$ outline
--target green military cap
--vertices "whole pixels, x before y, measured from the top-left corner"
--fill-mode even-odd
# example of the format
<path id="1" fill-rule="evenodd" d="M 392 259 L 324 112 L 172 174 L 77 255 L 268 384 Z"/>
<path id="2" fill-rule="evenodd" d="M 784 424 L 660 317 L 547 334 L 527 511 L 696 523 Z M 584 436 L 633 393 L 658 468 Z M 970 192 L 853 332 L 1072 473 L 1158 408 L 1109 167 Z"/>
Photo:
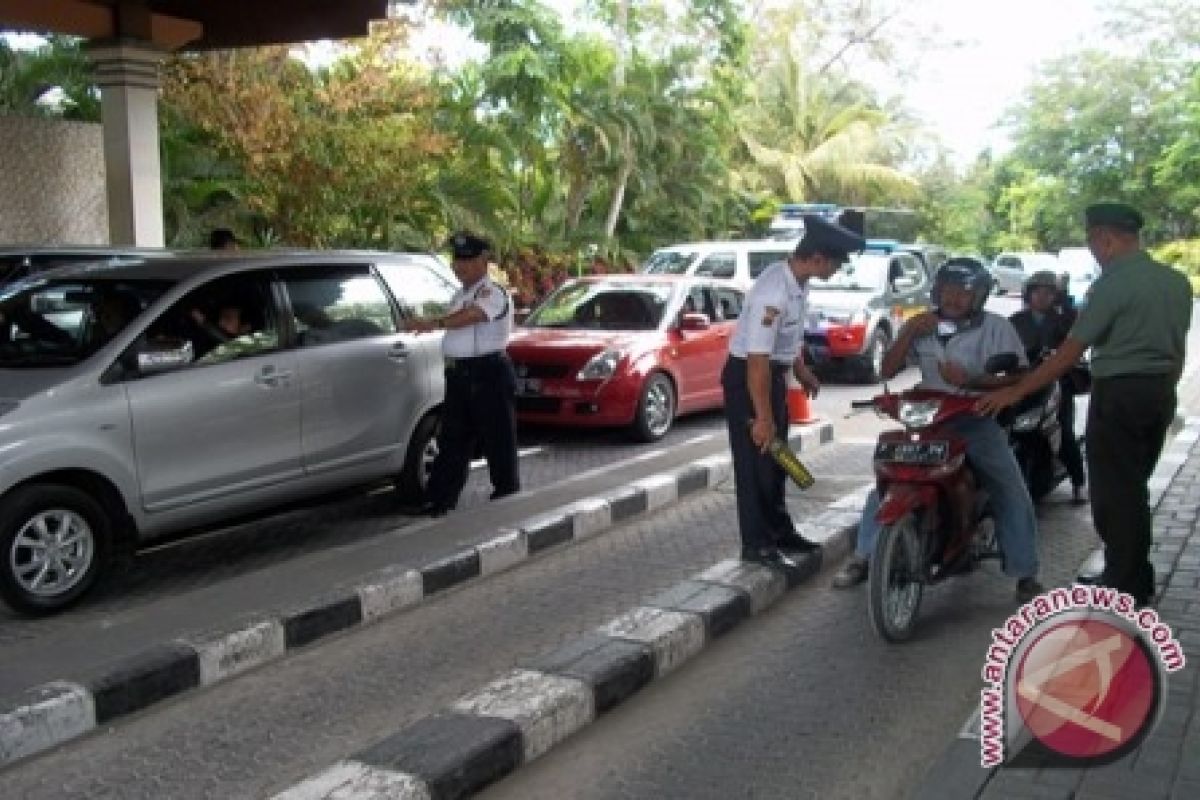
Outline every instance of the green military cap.
<path id="1" fill-rule="evenodd" d="M 1087 228 L 1098 227 L 1107 227 L 1134 233 L 1140 231 L 1144 224 L 1144 219 L 1141 213 L 1131 206 L 1127 204 L 1116 202 L 1103 202 L 1090 205 L 1085 211 L 1085 223 Z"/>

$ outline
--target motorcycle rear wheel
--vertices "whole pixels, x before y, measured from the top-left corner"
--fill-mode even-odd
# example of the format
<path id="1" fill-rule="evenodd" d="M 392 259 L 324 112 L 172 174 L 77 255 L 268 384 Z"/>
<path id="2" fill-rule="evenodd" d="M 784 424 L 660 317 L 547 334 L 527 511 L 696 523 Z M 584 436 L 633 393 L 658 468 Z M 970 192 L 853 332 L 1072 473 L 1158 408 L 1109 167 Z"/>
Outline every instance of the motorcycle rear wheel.
<path id="1" fill-rule="evenodd" d="M 868 593 L 868 613 L 871 624 L 877 634 L 887 641 L 895 643 L 906 641 L 914 631 L 924 587 L 924 549 L 913 517 L 909 515 L 881 530 L 869 572 Z"/>

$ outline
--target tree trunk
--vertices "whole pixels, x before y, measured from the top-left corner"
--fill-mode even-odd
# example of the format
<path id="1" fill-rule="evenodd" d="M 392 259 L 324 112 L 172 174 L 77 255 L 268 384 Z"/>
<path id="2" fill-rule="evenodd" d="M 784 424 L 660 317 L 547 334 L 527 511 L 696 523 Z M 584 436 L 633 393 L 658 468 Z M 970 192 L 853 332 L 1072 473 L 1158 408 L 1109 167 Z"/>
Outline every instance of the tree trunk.
<path id="1" fill-rule="evenodd" d="M 607 239 L 612 239 L 621 213 L 626 187 L 634 166 L 634 155 L 632 151 L 631 133 L 626 126 L 623 134 L 622 149 L 622 160 L 614 186 L 613 194 L 605 226 L 605 235 Z"/>

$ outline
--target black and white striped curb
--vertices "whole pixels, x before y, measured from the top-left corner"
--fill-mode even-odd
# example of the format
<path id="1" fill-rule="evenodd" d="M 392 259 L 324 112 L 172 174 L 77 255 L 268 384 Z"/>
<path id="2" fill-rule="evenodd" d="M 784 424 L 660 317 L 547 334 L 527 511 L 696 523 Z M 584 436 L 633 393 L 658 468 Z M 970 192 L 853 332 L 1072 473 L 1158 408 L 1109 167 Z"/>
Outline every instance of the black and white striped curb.
<path id="1" fill-rule="evenodd" d="M 723 454 L 702 459 L 684 467 L 636 480 L 626 487 L 572 503 L 497 531 L 493 538 L 416 569 L 391 567 L 366 577 L 360 584 L 335 590 L 313 602 L 209 636 L 161 643 L 107 668 L 103 673 L 79 682 L 58 680 L 33 688 L 0 709 L 0 767 L 65 742 L 186 691 L 218 683 L 327 636 L 378 620 L 386 615 L 414 607 L 432 596 L 481 577 L 510 569 L 554 547 L 582 541 L 643 514 L 668 506 L 687 496 L 710 489 L 732 476 L 730 456 Z M 834 441 L 833 425 L 824 422 L 793 429 L 788 439 L 800 453 Z"/>
<path id="2" fill-rule="evenodd" d="M 275 796 L 275 800 L 367 800 L 387 797 L 393 800 L 452 800 L 472 795 L 537 758 L 653 682 L 694 657 L 711 641 L 774 604 L 787 590 L 818 574 L 824 560 L 837 561 L 850 550 L 869 484 L 838 501 L 800 526 L 809 538 L 823 543 L 823 549 L 800 559 L 800 568 L 785 572 L 736 560 L 725 560 L 677 584 L 565 646 L 534 659 L 460 699 L 441 712 L 421 720 Z"/>

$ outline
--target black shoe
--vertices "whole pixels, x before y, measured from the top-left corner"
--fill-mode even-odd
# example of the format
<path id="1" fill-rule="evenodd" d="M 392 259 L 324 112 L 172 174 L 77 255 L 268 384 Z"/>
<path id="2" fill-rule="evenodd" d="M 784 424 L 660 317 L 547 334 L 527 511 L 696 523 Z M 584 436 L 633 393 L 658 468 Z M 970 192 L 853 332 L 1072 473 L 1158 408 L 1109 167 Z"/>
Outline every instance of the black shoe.
<path id="1" fill-rule="evenodd" d="M 819 550 L 822 546 L 809 540 L 797 533 L 791 533 L 780 537 L 777 541 L 777 547 L 790 553 L 797 554 L 806 554 Z"/>
<path id="2" fill-rule="evenodd" d="M 756 550 L 743 550 L 742 559 L 770 567 L 788 570 L 799 569 L 799 565 L 789 557 L 776 548 L 764 547 Z"/>
<path id="3" fill-rule="evenodd" d="M 426 501 L 418 510 L 418 515 L 423 516 L 427 516 L 433 518 L 438 518 L 446 515 L 454 507 L 431 501 Z"/>

